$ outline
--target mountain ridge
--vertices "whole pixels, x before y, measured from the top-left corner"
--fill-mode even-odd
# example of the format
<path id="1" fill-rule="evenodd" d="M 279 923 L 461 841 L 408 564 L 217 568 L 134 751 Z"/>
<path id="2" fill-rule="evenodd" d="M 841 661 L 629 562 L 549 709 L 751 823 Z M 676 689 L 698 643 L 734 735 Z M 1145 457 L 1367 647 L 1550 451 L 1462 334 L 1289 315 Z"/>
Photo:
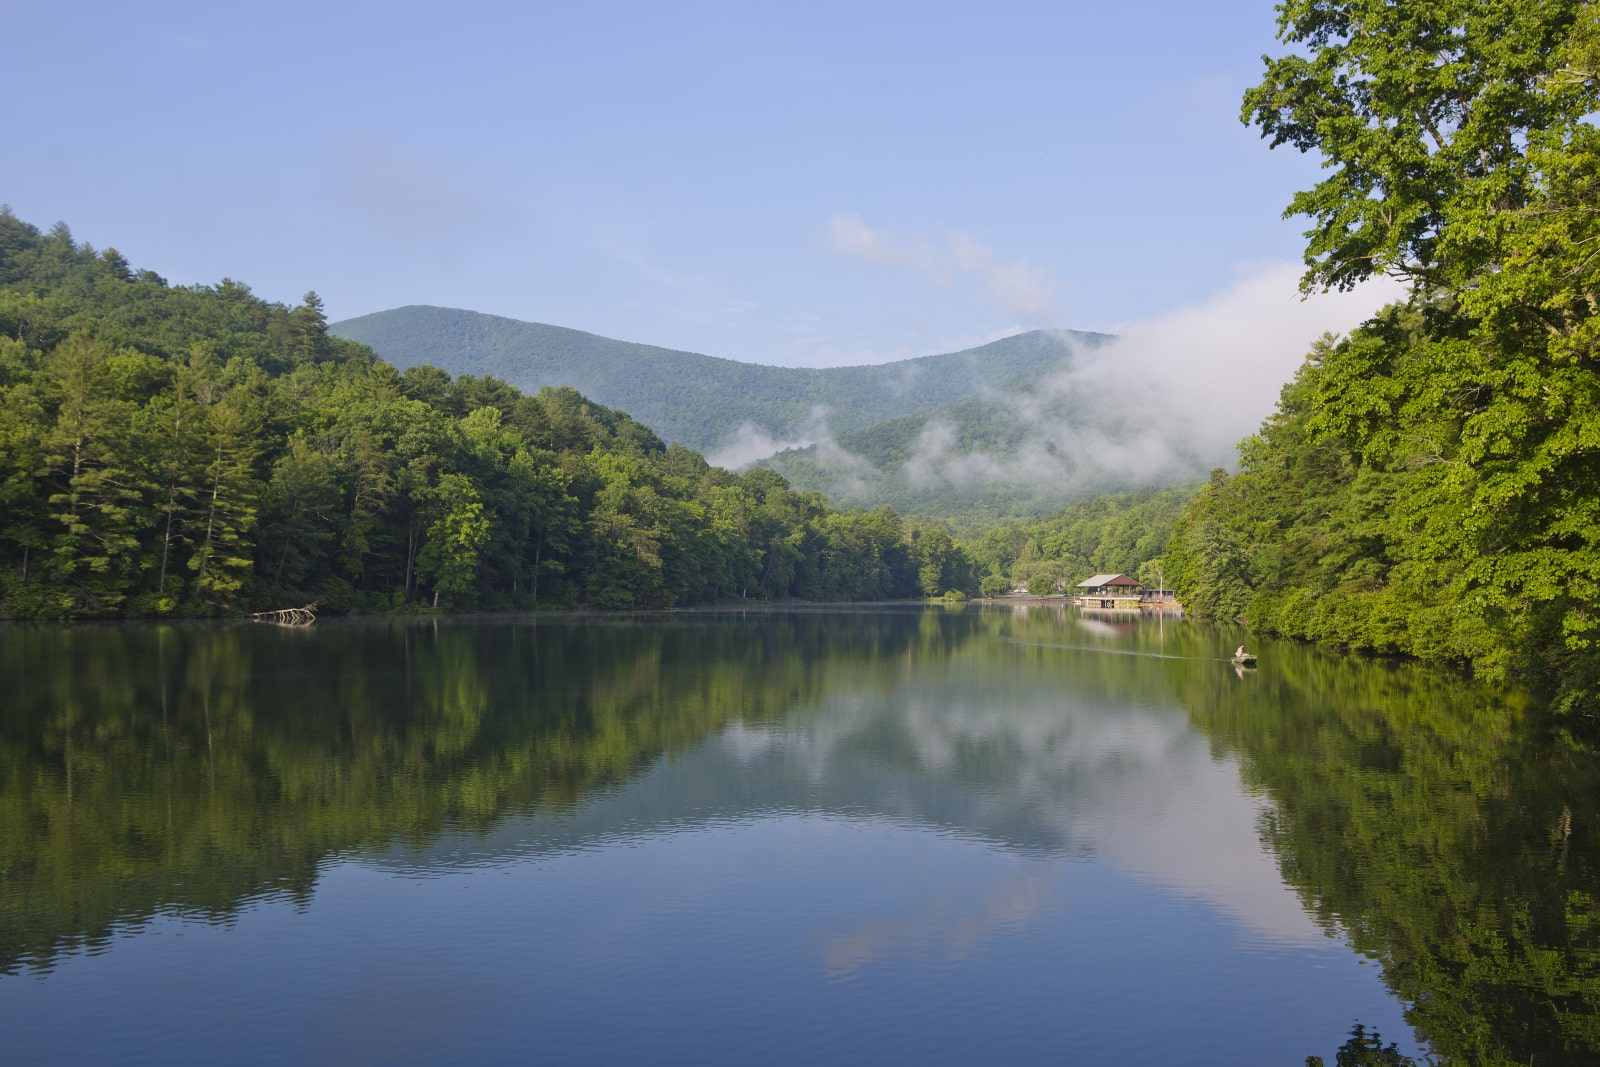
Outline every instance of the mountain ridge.
<path id="1" fill-rule="evenodd" d="M 798 492 L 820 491 L 836 504 L 871 509 L 887 504 L 903 514 L 931 516 L 966 531 L 997 521 L 1043 515 L 1095 494 L 1188 484 L 1231 462 L 1233 449 L 1196 444 L 1178 408 L 1155 410 L 1129 387 L 1139 372 L 1125 367 L 1113 335 L 1063 330 L 1024 332 L 973 348 L 885 363 L 822 368 L 779 367 L 617 340 L 581 330 L 429 305 L 411 305 L 330 325 L 331 334 L 369 345 L 382 358 L 404 368 L 428 363 L 454 375 L 491 375 L 532 393 L 545 386 L 571 386 L 597 403 L 624 411 L 666 440 L 681 443 L 732 470 L 757 465 L 774 469 Z"/>
<path id="2" fill-rule="evenodd" d="M 547 385 L 570 385 L 598 402 L 625 410 L 666 438 L 709 453 L 727 445 L 745 424 L 779 442 L 819 436 L 823 423 L 828 434 L 845 434 L 905 416 L 928 415 L 980 393 L 1019 391 L 1069 361 L 1075 348 L 1099 346 L 1111 336 L 1081 331 L 1029 331 L 968 349 L 889 362 L 822 368 L 781 367 L 621 340 L 577 329 L 431 305 L 410 305 L 330 324 L 331 334 L 363 343 L 400 368 L 429 363 L 453 374 L 493 375 L 530 392 Z"/>

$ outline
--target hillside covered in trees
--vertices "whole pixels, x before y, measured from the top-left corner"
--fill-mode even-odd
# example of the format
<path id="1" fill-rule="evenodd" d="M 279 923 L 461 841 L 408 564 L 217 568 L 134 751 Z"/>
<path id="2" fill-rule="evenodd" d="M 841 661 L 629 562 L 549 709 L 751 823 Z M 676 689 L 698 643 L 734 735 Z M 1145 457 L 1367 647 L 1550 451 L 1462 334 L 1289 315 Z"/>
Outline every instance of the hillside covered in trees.
<path id="1" fill-rule="evenodd" d="M 1569 0 L 1394 5 L 1377 0 L 1292 0 L 1280 7 L 1280 37 L 1294 51 L 1268 62 L 1266 76 L 1245 98 L 1244 114 L 1272 143 L 1320 153 L 1329 162 L 1326 180 L 1296 196 L 1289 211 L 1309 217 L 1305 286 L 1346 288 L 1379 271 L 1406 278 L 1413 294 L 1347 338 L 1317 345 L 1260 433 L 1243 443 L 1239 474 L 1215 473 L 1180 522 L 1166 553 L 1168 573 L 1191 608 L 1224 616 L 1243 615 L 1258 630 L 1471 665 L 1488 677 L 1513 672 L 1562 676 L 1574 696 L 1594 700 L 1600 623 L 1600 332 L 1600 216 L 1593 210 L 1600 184 L 1600 10 Z"/>
<path id="2" fill-rule="evenodd" d="M 986 595 L 998 595 L 1015 588 L 1025 588 L 1032 594 L 1049 595 L 1095 573 L 1128 573 L 1153 589 L 1166 584 L 1160 568 L 1170 535 L 1196 489 L 1192 486 L 1117 494 L 1104 494 L 1072 505 L 1050 517 L 989 525 L 963 543 L 980 575 L 980 590 Z"/>
<path id="3" fill-rule="evenodd" d="M 458 374 L 491 375 L 530 391 L 549 385 L 569 385 L 602 403 L 623 409 L 667 439 L 707 453 L 719 447 L 747 421 L 780 440 L 804 436 L 821 408 L 832 433 L 843 434 L 906 415 L 927 415 L 980 393 L 1019 391 L 1069 360 L 1074 345 L 1091 346 L 1107 341 L 1106 335 L 1073 331 L 1030 331 L 969 350 L 873 365 L 814 368 L 769 366 L 615 340 L 577 330 L 451 308 L 409 306 L 333 323 L 329 332 L 365 344 L 399 368 L 424 363 Z"/>
<path id="4" fill-rule="evenodd" d="M 363 346 L 331 335 L 314 292 L 294 309 L 263 301 L 237 281 L 183 288 L 75 239 L 63 223 L 45 234 L 0 208 L 0 616 L 45 618 L 228 613 L 317 601 L 330 610 L 393 610 L 426 604 L 457 608 L 665 606 L 730 598 L 881 599 L 975 587 L 969 561 L 942 528 L 905 523 L 891 510 L 840 512 L 815 493 L 796 493 L 771 470 L 735 475 L 568 387 L 527 395 L 501 381 L 416 366 L 399 371 Z"/>
<path id="5" fill-rule="evenodd" d="M 988 527 L 1028 522 L 1097 497 L 1198 482 L 1225 457 L 1183 441 L 1180 434 L 1156 432 L 1113 407 L 1098 405 L 1078 391 L 1045 388 L 1008 397 L 976 396 L 930 413 L 896 418 L 801 449 L 785 450 L 761 464 L 777 471 L 797 487 L 822 489 L 837 504 L 853 506 L 889 505 L 904 513 L 932 515 L 964 535 L 975 535 Z M 1141 450 L 1171 449 L 1149 464 L 1130 459 Z"/>
<path id="6" fill-rule="evenodd" d="M 822 492 L 838 506 L 873 508 L 887 504 L 901 513 L 933 516 L 967 534 L 997 522 L 1041 516 L 1097 494 L 1198 481 L 1213 467 L 1229 460 L 1228 447 L 1198 446 L 1180 432 L 1162 433 L 1161 417 L 1139 412 L 1139 401 L 1077 379 L 1114 338 L 1103 334 L 1053 330 L 1034 330 L 963 351 L 872 365 L 808 368 L 768 366 L 619 341 L 585 332 L 455 309 L 409 306 L 332 324 L 330 333 L 366 344 L 400 368 L 426 363 L 456 374 L 491 375 L 530 391 L 565 384 L 602 403 L 621 408 L 668 440 L 682 443 L 730 466 L 760 465 L 777 471 L 797 490 Z"/>

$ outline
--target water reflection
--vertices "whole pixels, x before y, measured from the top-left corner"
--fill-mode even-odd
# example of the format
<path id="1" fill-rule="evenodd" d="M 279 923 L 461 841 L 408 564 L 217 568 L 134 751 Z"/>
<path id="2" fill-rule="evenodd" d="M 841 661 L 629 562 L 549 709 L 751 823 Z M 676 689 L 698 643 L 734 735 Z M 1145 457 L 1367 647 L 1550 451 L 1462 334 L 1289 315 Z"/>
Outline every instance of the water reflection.
<path id="1" fill-rule="evenodd" d="M 1085 617 L 1050 605 L 1030 610 L 703 613 L 668 617 L 342 623 L 297 632 L 243 626 L 7 627 L 0 642 L 0 684 L 12 697 L 0 733 L 0 972 L 46 974 L 64 958 L 167 920 L 226 922 L 278 900 L 306 915 L 355 864 L 367 871 L 447 885 L 478 870 L 515 877 L 634 841 L 666 873 L 598 918 L 616 960 L 669 908 L 684 926 L 712 900 L 738 924 L 738 885 L 766 900 L 804 885 L 785 912 L 795 948 L 826 980 L 851 983 L 906 967 L 1012 959 L 1029 938 L 1078 946 L 1077 907 L 1114 926 L 1124 897 L 1153 891 L 1218 917 L 1237 946 L 1279 956 L 1323 952 L 1329 932 L 1381 963 L 1411 1022 L 1438 1052 L 1468 1062 L 1581 1059 L 1592 1052 L 1600 994 L 1594 846 L 1596 761 L 1533 704 L 1418 669 L 1344 660 L 1292 645 L 1263 646 L 1263 670 L 1241 678 L 1226 660 L 1237 634 L 1184 620 Z M 768 910 L 742 939 L 752 945 L 788 930 Z M 1178 935 L 1160 931 L 1169 970 L 1181 951 Z M 1098 966 L 1141 943 L 1128 931 Z"/>
<path id="2" fill-rule="evenodd" d="M 1023 932 L 1042 917 L 1055 898 L 1050 870 L 1035 864 L 1019 873 L 1005 878 L 970 900 L 957 892 L 939 891 L 913 912 L 830 933 L 819 939 L 816 950 L 830 977 L 848 976 L 875 962 L 899 958 L 934 958 L 944 962 L 963 961 L 988 944 L 995 936 Z"/>

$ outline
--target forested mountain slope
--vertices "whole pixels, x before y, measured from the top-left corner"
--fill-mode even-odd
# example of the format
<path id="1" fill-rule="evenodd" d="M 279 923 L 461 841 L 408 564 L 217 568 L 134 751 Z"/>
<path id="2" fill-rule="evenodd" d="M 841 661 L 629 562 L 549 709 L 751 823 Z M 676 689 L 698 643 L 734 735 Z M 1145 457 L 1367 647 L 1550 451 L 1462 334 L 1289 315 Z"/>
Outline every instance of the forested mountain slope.
<path id="1" fill-rule="evenodd" d="M 821 491 L 837 504 L 860 507 L 891 506 L 904 513 L 931 515 L 970 531 L 986 523 L 1048 513 L 1096 493 L 1191 482 L 1230 458 L 1225 454 L 1200 454 L 1182 441 L 1148 462 L 1128 456 L 1172 435 L 1151 435 L 1126 401 L 1107 406 L 1105 397 L 1071 378 L 1084 353 L 1112 339 L 1106 334 L 1035 330 L 965 351 L 877 365 L 814 369 L 763 366 L 613 340 L 573 330 L 444 308 L 406 307 L 333 324 L 330 332 L 365 343 L 400 366 L 428 363 L 454 373 L 491 374 L 527 389 L 566 383 L 605 404 L 621 407 L 669 440 L 680 441 L 732 466 L 756 462 L 778 471 L 799 491 Z"/>
<path id="2" fill-rule="evenodd" d="M 804 448 L 786 450 L 763 462 L 800 489 L 818 489 L 841 506 L 889 505 L 904 513 L 934 516 L 963 533 L 975 533 L 993 524 L 1036 518 L 1098 496 L 1197 483 L 1215 466 L 1231 459 L 1226 453 L 1205 450 L 1152 420 L 1129 419 L 1124 411 L 1098 406 L 1081 390 L 1044 390 L 1005 397 L 974 397 L 928 413 L 893 419 Z"/>
<path id="3" fill-rule="evenodd" d="M 381 357 L 402 368 L 425 362 L 455 374 L 490 374 L 530 391 L 546 385 L 569 385 L 604 404 L 622 408 L 665 438 L 705 452 L 717 448 L 746 421 L 779 439 L 802 437 L 813 429 L 820 408 L 833 435 L 849 433 L 886 420 L 932 412 L 977 395 L 1021 391 L 1067 361 L 1074 346 L 1094 346 L 1108 339 L 1106 335 L 1071 331 L 1032 331 L 965 351 L 883 364 L 827 368 L 789 368 L 741 362 L 610 339 L 581 331 L 448 308 L 409 306 L 331 324 L 330 333 L 368 345 Z"/>
<path id="4" fill-rule="evenodd" d="M 0 207 L 0 617 L 221 614 L 319 601 L 325 609 L 492 608 L 558 604 L 623 607 L 748 598 L 876 599 L 971 589 L 977 585 L 969 563 L 944 529 L 904 523 L 893 511 L 838 512 L 818 494 L 796 493 L 771 470 L 735 475 L 566 386 L 528 395 L 492 377 L 454 376 L 424 365 L 401 372 L 361 345 L 330 335 L 314 292 L 293 309 L 260 300 L 238 281 L 180 288 L 75 239 L 63 223 L 46 235 Z"/>
<path id="5" fill-rule="evenodd" d="M 1049 517 L 989 525 L 964 544 L 981 576 L 980 589 L 986 595 L 998 595 L 1020 586 L 1037 595 L 1071 590 L 1072 585 L 1094 573 L 1124 573 L 1137 578 L 1150 589 L 1166 586 L 1160 563 L 1174 528 L 1197 489 L 1191 486 L 1100 495 L 1074 504 Z"/>

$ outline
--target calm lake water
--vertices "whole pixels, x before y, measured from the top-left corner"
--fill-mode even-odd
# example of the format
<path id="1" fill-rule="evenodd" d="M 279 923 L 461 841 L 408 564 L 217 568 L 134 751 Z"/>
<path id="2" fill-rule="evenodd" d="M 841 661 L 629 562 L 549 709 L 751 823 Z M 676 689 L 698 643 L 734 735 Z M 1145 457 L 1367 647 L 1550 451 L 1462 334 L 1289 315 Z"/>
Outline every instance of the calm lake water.
<path id="1" fill-rule="evenodd" d="M 1301 1064 L 1310 1053 L 1332 1059 L 1357 1022 L 1408 1054 L 1468 1063 L 1600 1063 L 1600 894 L 1596 858 L 1597 757 L 1530 701 L 1425 670 L 1266 642 L 1259 671 L 1239 674 L 1225 660 L 1241 632 L 1174 617 L 1094 616 L 1040 606 L 684 613 L 658 616 L 323 622 L 299 631 L 239 624 L 0 628 L 0 1025 L 7 1063 L 434 1062 Z"/>

